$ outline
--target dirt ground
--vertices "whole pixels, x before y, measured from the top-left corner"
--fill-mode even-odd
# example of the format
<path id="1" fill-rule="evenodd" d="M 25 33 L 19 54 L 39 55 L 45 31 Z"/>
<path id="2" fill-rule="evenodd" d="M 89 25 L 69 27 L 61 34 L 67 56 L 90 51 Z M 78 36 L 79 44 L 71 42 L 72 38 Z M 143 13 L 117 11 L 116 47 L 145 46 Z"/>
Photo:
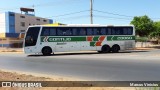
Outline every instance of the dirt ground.
<path id="1" fill-rule="evenodd" d="M 47 77 L 39 76 L 29 75 L 27 74 L 8 71 L 0 70 L 0 81 L 71 81 L 69 80 L 73 81 L 73 79 L 64 78 L 56 77 L 52 76 L 54 77 Z M 7 88 L 1 87 L 0 90 L 136 90 L 135 88 L 129 87 L 124 88 L 122 87 L 50 87 L 34 88 Z"/>

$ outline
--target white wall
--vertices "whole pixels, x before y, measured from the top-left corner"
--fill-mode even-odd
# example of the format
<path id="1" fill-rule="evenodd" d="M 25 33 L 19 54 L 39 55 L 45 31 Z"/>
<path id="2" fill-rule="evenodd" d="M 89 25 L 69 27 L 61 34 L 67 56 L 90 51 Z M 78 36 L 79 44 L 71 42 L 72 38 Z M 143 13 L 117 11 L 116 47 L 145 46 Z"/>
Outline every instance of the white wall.
<path id="1" fill-rule="evenodd" d="M 0 33 L 5 33 L 6 31 L 6 26 L 5 13 L 1 13 L 3 14 L 0 14 Z"/>

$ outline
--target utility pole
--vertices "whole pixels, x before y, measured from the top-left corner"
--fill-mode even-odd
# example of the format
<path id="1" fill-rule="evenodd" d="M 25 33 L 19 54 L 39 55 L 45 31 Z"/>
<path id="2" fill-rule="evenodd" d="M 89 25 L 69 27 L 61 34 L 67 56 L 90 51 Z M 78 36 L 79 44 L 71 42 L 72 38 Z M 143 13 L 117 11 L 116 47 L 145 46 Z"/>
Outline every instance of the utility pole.
<path id="1" fill-rule="evenodd" d="M 90 23 L 93 24 L 93 0 L 90 0 Z"/>

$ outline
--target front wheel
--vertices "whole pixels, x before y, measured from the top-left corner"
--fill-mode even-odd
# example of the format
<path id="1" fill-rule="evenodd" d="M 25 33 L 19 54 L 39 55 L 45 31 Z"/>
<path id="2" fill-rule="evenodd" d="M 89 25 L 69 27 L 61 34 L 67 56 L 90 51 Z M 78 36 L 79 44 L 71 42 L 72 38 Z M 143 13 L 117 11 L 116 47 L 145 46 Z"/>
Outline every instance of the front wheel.
<path id="1" fill-rule="evenodd" d="M 44 47 L 42 50 L 42 54 L 45 56 L 50 56 L 52 52 L 52 49 L 49 47 Z"/>

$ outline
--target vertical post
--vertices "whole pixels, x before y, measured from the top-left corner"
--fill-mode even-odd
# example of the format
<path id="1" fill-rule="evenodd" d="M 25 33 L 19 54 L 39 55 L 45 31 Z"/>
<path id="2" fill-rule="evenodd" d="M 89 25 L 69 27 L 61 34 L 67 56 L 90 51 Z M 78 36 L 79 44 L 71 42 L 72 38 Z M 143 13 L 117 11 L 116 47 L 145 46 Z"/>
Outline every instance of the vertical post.
<path id="1" fill-rule="evenodd" d="M 33 6 L 34 12 L 33 12 L 35 16 L 35 5 L 33 3 Z"/>
<path id="2" fill-rule="evenodd" d="M 92 25 L 93 23 L 93 0 L 90 0 L 90 21 Z"/>

